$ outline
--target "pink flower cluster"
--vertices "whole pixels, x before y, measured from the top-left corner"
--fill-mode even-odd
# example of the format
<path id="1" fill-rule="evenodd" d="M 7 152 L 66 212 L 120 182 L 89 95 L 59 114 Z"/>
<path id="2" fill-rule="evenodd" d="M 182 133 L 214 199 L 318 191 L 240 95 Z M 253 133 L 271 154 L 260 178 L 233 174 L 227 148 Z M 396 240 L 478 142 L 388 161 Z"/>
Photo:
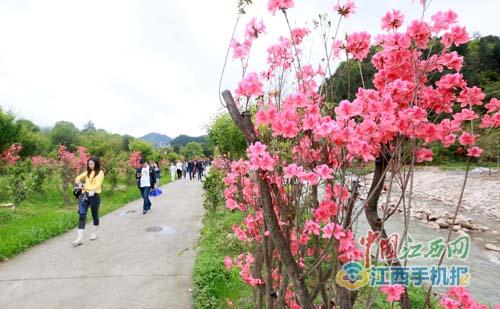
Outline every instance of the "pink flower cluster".
<path id="1" fill-rule="evenodd" d="M 247 151 L 251 165 L 251 169 L 260 169 L 269 171 L 273 171 L 276 162 L 271 156 L 267 150 L 266 151 L 267 146 L 257 141 L 255 144 L 249 146 Z"/>
<path id="2" fill-rule="evenodd" d="M 268 9 L 274 16 L 277 10 L 283 10 L 291 8 L 295 5 L 294 4 L 293 0 L 269 0 L 268 3 Z"/>
<path id="3" fill-rule="evenodd" d="M 14 165 L 20 158 L 19 154 L 22 150 L 22 145 L 18 143 L 14 143 L 7 149 L 2 153 L 0 155 L 0 166 L 3 165 Z"/>
<path id="4" fill-rule="evenodd" d="M 473 298 L 469 291 L 462 287 L 453 287 L 447 291 L 446 295 L 440 300 L 440 304 L 446 309 L 459 309 L 463 308 L 472 309 L 488 309 L 489 306 L 477 303 Z M 500 308 L 500 304 L 494 307 L 496 308 Z"/>
<path id="5" fill-rule="evenodd" d="M 393 285 L 390 285 L 381 287 L 380 290 L 383 294 L 385 294 L 387 298 L 387 302 L 391 303 L 395 301 L 399 301 L 401 297 L 405 290 L 404 286 L 397 284 Z"/>
<path id="6" fill-rule="evenodd" d="M 67 150 L 66 146 L 60 145 L 58 151 L 58 155 L 59 161 L 62 167 L 69 170 L 74 170 L 79 173 L 85 170 L 87 166 L 87 162 L 90 157 L 86 152 L 86 147 L 78 147 L 78 156 L 74 153 Z"/>
<path id="7" fill-rule="evenodd" d="M 55 163 L 55 161 L 54 160 L 50 158 L 46 158 L 40 155 L 39 156 L 35 156 L 31 158 L 32 160 L 32 165 L 35 167 L 45 166 L 54 167 Z"/>
<path id="8" fill-rule="evenodd" d="M 247 24 L 245 28 L 245 37 L 242 43 L 234 39 L 231 42 L 231 47 L 233 50 L 233 59 L 241 59 L 246 58 L 249 54 L 252 45 L 254 40 L 258 38 L 260 34 L 265 33 L 265 26 L 262 20 L 259 21 L 258 22 L 254 16 Z"/>
<path id="9" fill-rule="evenodd" d="M 130 167 L 134 168 L 135 169 L 140 167 L 140 162 L 139 162 L 142 157 L 142 155 L 140 151 L 135 151 L 131 153 L 129 157 L 129 163 Z"/>
<path id="10" fill-rule="evenodd" d="M 256 97 L 261 96 L 264 94 L 262 88 L 262 84 L 259 79 L 259 77 L 256 73 L 252 72 L 247 75 L 239 84 L 237 89 L 236 90 L 236 95 L 239 97 L 245 97 L 248 99 L 252 97 L 252 96 Z"/>

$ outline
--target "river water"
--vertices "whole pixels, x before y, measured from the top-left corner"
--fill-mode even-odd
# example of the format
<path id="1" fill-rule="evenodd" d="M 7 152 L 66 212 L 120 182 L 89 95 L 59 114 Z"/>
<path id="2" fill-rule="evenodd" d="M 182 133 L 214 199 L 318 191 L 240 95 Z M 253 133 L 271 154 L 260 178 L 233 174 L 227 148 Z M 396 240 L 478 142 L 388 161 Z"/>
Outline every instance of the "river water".
<path id="1" fill-rule="evenodd" d="M 468 288 L 476 301 L 492 305 L 496 304 L 500 304 L 500 253 L 495 252 L 484 249 L 483 244 L 475 240 L 471 237 L 469 257 L 465 260 L 461 260 L 457 258 L 451 259 L 444 259 L 442 266 L 451 265 L 466 265 L 470 267 L 471 277 L 471 283 Z M 408 232 L 414 242 L 416 241 L 424 243 L 424 248 L 427 247 L 428 242 L 440 237 L 446 240 L 448 234 L 448 230 L 435 230 L 424 225 L 411 218 L 411 223 Z M 402 233 L 404 225 L 403 216 L 396 212 L 386 223 L 386 229 L 388 234 L 395 233 Z M 353 226 L 353 231 L 355 231 L 358 239 L 366 234 L 370 228 L 363 212 L 359 218 L 358 224 Z M 437 266 L 439 260 L 435 259 L 431 260 L 417 259 L 408 263 L 409 266 L 414 265 L 432 265 Z M 460 235 L 454 231 L 452 235 L 452 240 Z M 438 291 L 443 291 L 443 289 L 438 289 Z"/>

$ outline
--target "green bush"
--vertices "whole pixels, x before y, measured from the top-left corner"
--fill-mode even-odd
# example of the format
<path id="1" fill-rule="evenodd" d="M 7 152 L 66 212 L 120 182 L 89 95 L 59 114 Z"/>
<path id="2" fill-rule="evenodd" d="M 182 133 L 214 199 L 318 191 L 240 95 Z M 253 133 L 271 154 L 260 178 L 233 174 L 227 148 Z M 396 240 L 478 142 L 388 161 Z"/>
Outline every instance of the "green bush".
<path id="1" fill-rule="evenodd" d="M 208 210 L 213 212 L 216 211 L 218 205 L 222 203 L 223 199 L 224 184 L 223 183 L 223 175 L 221 171 L 215 170 L 211 170 L 209 174 L 207 175 L 203 181 L 204 199 L 204 207 Z"/>
<path id="2" fill-rule="evenodd" d="M 26 199 L 34 194 L 40 193 L 37 190 L 37 186 L 41 187 L 46 176 L 47 172 L 41 169 L 33 169 L 30 161 L 25 160 L 17 162 L 15 165 L 8 166 L 5 170 L 6 177 L 5 175 L 1 185 L 5 187 L 1 189 L 5 191 L 6 197 L 2 197 L 2 198 L 14 203 L 17 208 Z"/>

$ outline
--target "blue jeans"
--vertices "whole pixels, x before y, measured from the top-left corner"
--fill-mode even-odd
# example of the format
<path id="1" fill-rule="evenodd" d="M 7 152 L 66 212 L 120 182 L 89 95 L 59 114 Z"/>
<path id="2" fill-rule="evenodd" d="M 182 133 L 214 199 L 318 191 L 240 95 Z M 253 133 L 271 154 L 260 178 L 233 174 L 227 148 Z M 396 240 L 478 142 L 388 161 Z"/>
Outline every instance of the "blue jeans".
<path id="1" fill-rule="evenodd" d="M 87 212 L 90 205 L 94 225 L 97 226 L 99 225 L 99 219 L 98 212 L 100 204 L 100 198 L 98 194 L 97 194 L 92 197 L 86 197 L 83 193 L 79 199 L 79 211 L 78 209 L 79 216 L 79 220 L 78 229 L 84 229 L 85 227 Z"/>
<path id="2" fill-rule="evenodd" d="M 152 204 L 149 198 L 151 187 L 140 187 L 141 195 L 144 201 L 143 206 L 143 210 L 145 210 L 146 211 L 151 209 L 151 206 Z"/>

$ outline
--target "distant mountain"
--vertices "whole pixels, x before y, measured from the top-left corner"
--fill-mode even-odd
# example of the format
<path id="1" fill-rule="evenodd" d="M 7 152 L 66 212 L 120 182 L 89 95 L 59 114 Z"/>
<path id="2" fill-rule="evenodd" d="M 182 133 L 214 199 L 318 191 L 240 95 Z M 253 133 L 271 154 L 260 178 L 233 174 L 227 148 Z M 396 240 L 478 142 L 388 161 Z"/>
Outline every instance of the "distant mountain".
<path id="1" fill-rule="evenodd" d="M 158 133 L 149 133 L 144 136 L 139 138 L 139 139 L 152 143 L 155 148 L 164 147 L 165 147 L 171 144 L 172 138 L 166 135 Z"/>
<path id="2" fill-rule="evenodd" d="M 205 135 L 203 136 L 193 137 L 186 135 L 179 135 L 170 142 L 170 145 L 173 146 L 185 146 L 190 142 L 196 142 L 202 144 L 204 144 L 208 141 L 206 140 L 207 136 Z"/>

